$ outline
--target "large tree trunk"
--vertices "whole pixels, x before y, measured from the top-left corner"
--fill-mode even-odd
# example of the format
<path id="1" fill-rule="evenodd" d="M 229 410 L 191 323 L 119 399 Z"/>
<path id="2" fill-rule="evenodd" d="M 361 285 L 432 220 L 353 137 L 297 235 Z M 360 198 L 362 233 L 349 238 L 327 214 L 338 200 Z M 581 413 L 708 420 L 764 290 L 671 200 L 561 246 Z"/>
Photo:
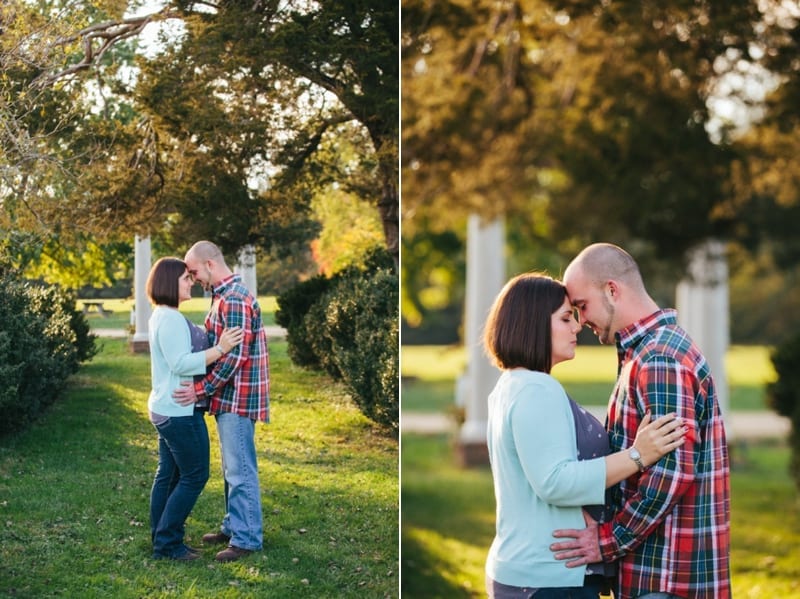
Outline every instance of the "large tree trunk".
<path id="1" fill-rule="evenodd" d="M 399 267 L 399 202 L 397 182 L 394 179 L 393 175 L 383 177 L 382 192 L 378 207 L 383 227 L 387 249 L 393 257 L 396 267 Z"/>

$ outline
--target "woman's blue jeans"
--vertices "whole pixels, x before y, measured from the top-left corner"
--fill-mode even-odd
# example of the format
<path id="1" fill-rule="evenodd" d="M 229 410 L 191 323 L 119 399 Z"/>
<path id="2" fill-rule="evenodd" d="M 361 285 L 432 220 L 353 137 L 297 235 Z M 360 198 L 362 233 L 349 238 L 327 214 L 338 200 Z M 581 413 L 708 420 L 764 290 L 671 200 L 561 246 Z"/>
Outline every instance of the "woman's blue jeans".
<path id="1" fill-rule="evenodd" d="M 225 495 L 225 507 L 226 511 L 220 531 L 231 537 L 230 544 L 241 549 L 252 550 L 262 550 L 263 536 L 263 523 L 256 451 L 254 438 L 256 422 L 233 413 L 222 412 L 215 416 L 220 444 Z"/>
<path id="2" fill-rule="evenodd" d="M 159 440 L 159 461 L 151 492 L 150 507 L 151 534 L 153 545 L 154 557 L 175 557 L 185 553 L 184 536 L 184 525 L 209 477 L 209 440 L 207 427 L 202 411 L 196 410 L 192 416 L 171 417 L 163 423 L 155 426 Z"/>

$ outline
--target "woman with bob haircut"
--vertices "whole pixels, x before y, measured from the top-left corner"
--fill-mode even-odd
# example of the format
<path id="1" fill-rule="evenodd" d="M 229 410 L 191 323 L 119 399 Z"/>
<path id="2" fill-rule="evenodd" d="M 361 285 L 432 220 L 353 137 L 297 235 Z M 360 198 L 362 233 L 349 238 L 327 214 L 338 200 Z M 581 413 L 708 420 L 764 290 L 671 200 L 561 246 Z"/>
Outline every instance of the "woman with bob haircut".
<path id="1" fill-rule="evenodd" d="M 158 465 L 151 490 L 150 505 L 151 536 L 153 547 L 153 558 L 187 561 L 199 558 L 200 552 L 184 544 L 184 523 L 209 478 L 209 440 L 203 407 L 196 405 L 181 406 L 172 397 L 172 392 L 193 375 L 205 375 L 207 367 L 242 341 L 243 333 L 239 328 L 226 329 L 215 347 L 211 347 L 205 329 L 192 324 L 178 309 L 179 304 L 191 298 L 191 289 L 194 283 L 185 263 L 178 258 L 166 257 L 158 260 L 151 269 L 146 285 L 147 295 L 155 307 L 149 321 L 149 341 L 151 360 L 151 390 L 148 401 L 150 419 L 158 434 L 159 452 Z"/>
<path id="2" fill-rule="evenodd" d="M 605 489 L 649 466 L 683 443 L 686 429 L 673 413 L 651 422 L 649 413 L 643 419 L 632 448 L 609 455 L 609 440 L 603 424 L 568 397 L 560 383 L 549 374 L 554 365 L 574 357 L 579 327 L 564 285 L 550 277 L 536 272 L 513 277 L 502 289 L 489 312 L 484 331 L 484 344 L 488 355 L 502 373 L 488 400 L 487 440 L 496 502 L 496 533 L 486 561 L 486 587 L 490 599 L 524 598 L 596 599 L 613 584 L 614 564 L 597 564 L 567 569 L 550 551 L 553 530 L 585 527 L 582 506 L 595 520 L 604 521 Z"/>

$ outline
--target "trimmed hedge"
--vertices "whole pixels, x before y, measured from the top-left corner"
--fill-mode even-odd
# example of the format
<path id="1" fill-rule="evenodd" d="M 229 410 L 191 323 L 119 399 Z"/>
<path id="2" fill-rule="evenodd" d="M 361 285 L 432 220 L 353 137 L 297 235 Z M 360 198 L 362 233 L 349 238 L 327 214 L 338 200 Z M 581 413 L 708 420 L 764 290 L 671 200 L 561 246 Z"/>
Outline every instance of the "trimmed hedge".
<path id="1" fill-rule="evenodd" d="M 300 284 L 277 298 L 276 322 L 287 329 L 288 354 L 296 364 L 306 367 L 324 369 L 328 374 L 346 385 L 354 401 L 366 417 L 397 434 L 399 426 L 399 287 L 397 273 L 390 255 L 384 250 L 369 253 L 363 267 L 350 267 L 329 278 L 317 277 Z"/>
<path id="2" fill-rule="evenodd" d="M 768 400 L 771 406 L 777 413 L 790 419 L 791 423 L 790 443 L 792 454 L 789 468 L 796 485 L 800 490 L 800 334 L 796 334 L 773 352 L 772 361 L 778 377 L 775 382 L 768 384 L 767 389 Z"/>
<path id="3" fill-rule="evenodd" d="M 90 359 L 96 354 L 95 337 L 89 333 L 89 326 L 83 314 L 75 309 L 75 296 L 58 287 L 39 285 L 21 278 L 12 270 L 0 267 L 0 411 L 6 416 L 0 420 L 0 436 L 23 429 L 49 406 L 61 397 L 67 378 L 78 370 L 80 363 Z"/>

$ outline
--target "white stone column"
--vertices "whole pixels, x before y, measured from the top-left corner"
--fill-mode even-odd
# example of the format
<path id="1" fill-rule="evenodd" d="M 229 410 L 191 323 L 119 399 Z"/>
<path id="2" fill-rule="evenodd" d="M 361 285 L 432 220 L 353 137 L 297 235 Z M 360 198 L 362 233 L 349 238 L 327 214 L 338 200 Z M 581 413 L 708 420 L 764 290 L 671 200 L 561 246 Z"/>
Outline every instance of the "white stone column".
<path id="1" fill-rule="evenodd" d="M 142 238 L 136 235 L 135 241 L 134 295 L 135 309 L 134 323 L 135 329 L 132 339 L 131 348 L 133 352 L 149 352 L 148 322 L 153 309 L 146 294 L 146 284 L 151 266 L 151 249 L 149 236 Z"/>
<path id="2" fill-rule="evenodd" d="M 465 324 L 464 328 L 467 357 L 467 367 L 458 384 L 457 402 L 464 408 L 465 420 L 459 432 L 458 445 L 460 461 L 464 465 L 488 463 L 488 454 L 486 445 L 487 419 L 487 399 L 499 376 L 499 370 L 490 363 L 484 351 L 482 340 L 485 321 L 489 310 L 495 298 L 506 282 L 505 263 L 505 228 L 502 220 L 498 219 L 489 223 L 482 223 L 480 217 L 473 215 L 468 219 Z"/>
<path id="3" fill-rule="evenodd" d="M 725 357 L 730 343 L 729 302 L 729 278 L 725 244 L 717 240 L 709 240 L 692 250 L 687 277 L 679 283 L 676 292 L 676 305 L 679 317 L 679 323 L 690 335 L 704 354 L 709 364 L 715 383 L 721 412 L 726 423 L 726 433 L 729 440 L 733 437 L 729 424 L 729 389 L 725 367 Z"/>
<path id="4" fill-rule="evenodd" d="M 257 297 L 256 262 L 256 250 L 254 245 L 250 244 L 244 247 L 238 252 L 237 261 L 233 270 L 242 276 L 243 282 L 253 295 Z"/>

